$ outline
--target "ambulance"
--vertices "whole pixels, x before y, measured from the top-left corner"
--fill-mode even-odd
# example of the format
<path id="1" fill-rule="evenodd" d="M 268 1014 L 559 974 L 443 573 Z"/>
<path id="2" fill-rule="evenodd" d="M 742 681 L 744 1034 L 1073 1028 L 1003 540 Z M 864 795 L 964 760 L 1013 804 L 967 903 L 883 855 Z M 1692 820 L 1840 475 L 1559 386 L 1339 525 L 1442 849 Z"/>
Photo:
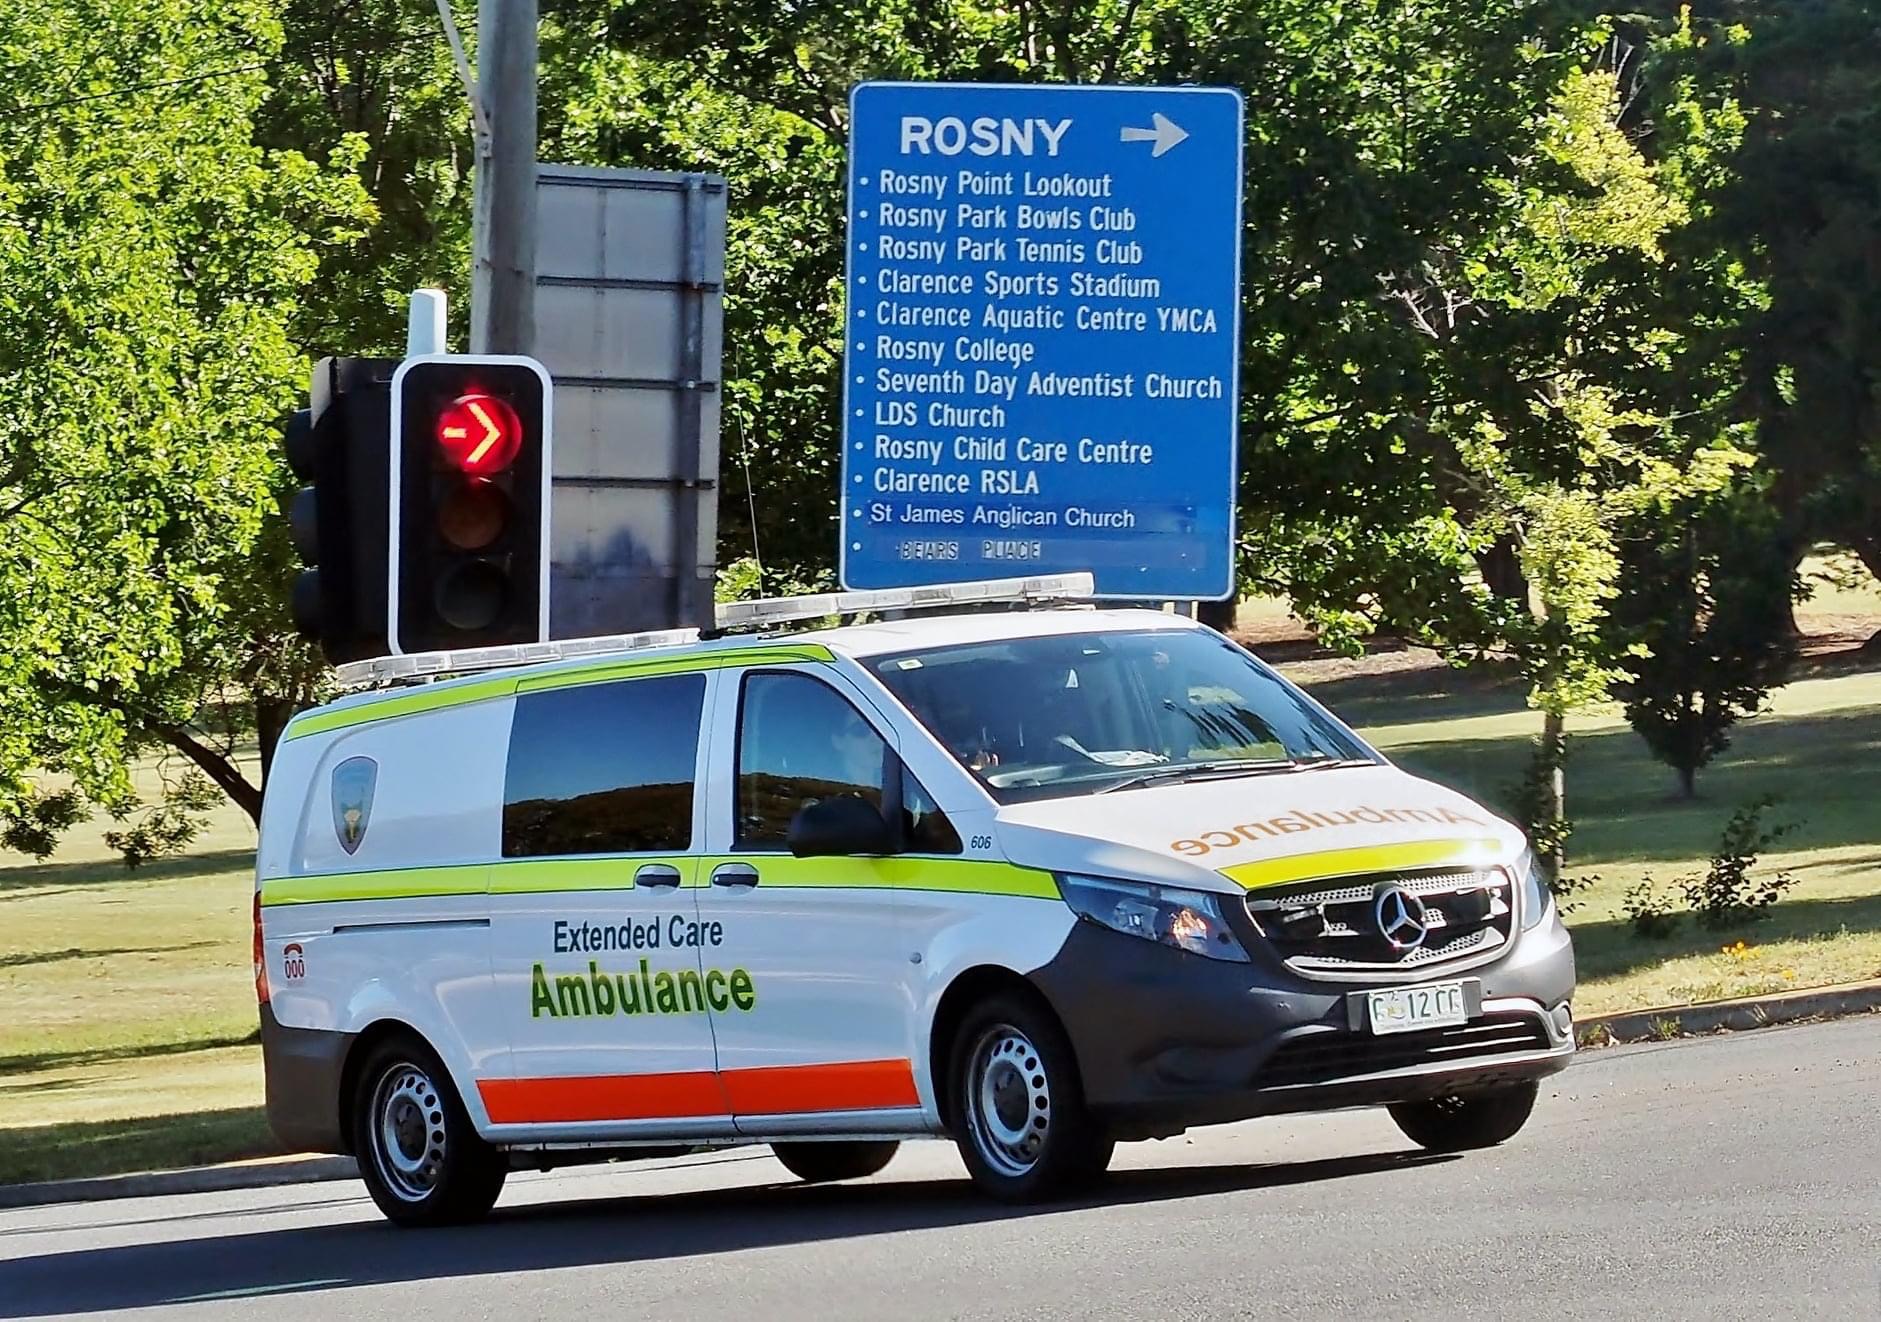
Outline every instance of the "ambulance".
<path id="1" fill-rule="evenodd" d="M 373 1199 L 393 1223 L 416 1226 L 473 1220 L 491 1209 L 510 1170 L 760 1143 L 805 1181 L 849 1180 L 881 1171 L 904 1140 L 951 1137 L 973 1181 L 993 1198 L 1028 1203 L 1088 1188 L 1123 1143 L 1269 1114 L 1381 1105 L 1414 1143 L 1441 1152 L 1488 1147 L 1517 1134 L 1547 1077 L 1573 1056 L 1571 944 L 1521 831 L 1466 796 L 1403 771 L 1244 647 L 1176 612 L 1092 607 L 1088 574 L 723 605 L 718 629 L 376 659 L 342 676 L 368 687 L 292 720 L 272 764 L 260 832 L 254 946 L 270 1124 L 291 1149 L 353 1154 Z"/>

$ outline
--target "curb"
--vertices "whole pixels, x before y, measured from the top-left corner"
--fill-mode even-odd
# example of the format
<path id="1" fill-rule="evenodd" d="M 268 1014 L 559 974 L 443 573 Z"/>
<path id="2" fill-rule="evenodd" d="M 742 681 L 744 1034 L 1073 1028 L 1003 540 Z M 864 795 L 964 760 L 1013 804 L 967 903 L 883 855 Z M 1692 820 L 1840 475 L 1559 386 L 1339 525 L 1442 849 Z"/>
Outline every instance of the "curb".
<path id="1" fill-rule="evenodd" d="M 155 1172 L 27 1184 L 0 1185 L 0 1209 L 126 1198 L 211 1192 L 356 1178 L 359 1171 L 352 1157 L 288 1157 Z"/>
<path id="2" fill-rule="evenodd" d="M 1588 1048 L 1709 1033 L 1746 1030 L 1809 1020 L 1818 1020 L 1881 1010 L 1881 980 L 1716 1002 L 1610 1013 L 1584 1019 L 1576 1025 L 1577 1046 Z"/>

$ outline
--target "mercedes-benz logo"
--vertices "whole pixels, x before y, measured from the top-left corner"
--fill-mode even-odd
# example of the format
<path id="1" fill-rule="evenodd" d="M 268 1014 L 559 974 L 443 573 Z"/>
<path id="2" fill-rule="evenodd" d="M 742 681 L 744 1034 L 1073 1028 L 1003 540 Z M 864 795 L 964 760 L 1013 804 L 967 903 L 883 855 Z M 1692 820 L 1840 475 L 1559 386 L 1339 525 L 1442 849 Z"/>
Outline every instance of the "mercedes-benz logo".
<path id="1" fill-rule="evenodd" d="M 1393 950 L 1403 954 L 1422 946 L 1429 933 L 1425 907 L 1419 898 L 1400 885 L 1389 883 L 1379 887 L 1375 893 L 1373 908 L 1375 923 L 1380 933 Z"/>

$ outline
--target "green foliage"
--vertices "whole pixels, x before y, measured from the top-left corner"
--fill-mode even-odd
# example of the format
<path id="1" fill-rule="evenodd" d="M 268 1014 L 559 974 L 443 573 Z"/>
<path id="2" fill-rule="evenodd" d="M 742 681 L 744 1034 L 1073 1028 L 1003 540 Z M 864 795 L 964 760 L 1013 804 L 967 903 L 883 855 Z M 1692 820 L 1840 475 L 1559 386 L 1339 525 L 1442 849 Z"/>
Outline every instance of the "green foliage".
<path id="1" fill-rule="evenodd" d="M 310 358 L 331 354 L 402 355 L 409 291 L 424 286 L 447 290 L 459 347 L 465 345 L 471 248 L 470 176 L 474 155 L 467 102 L 432 0 L 361 0 L 338 6 L 318 0 L 274 0 L 281 36 L 268 61 L 268 96 L 254 111 L 254 138 L 264 146 L 293 151 L 351 177 L 371 200 L 371 212 L 332 258 L 322 263 L 297 302 L 290 330 L 293 340 Z M 456 12 L 467 43 L 474 40 L 475 8 L 467 5 Z"/>
<path id="2" fill-rule="evenodd" d="M 1684 878 L 1681 883 L 1685 899 L 1701 926 L 1718 931 L 1742 922 L 1759 920 L 1795 883 L 1795 878 L 1786 872 L 1752 874 L 1759 856 L 1779 840 L 1796 829 L 1798 823 L 1788 822 L 1765 827 L 1762 814 L 1777 803 L 1777 796 L 1766 794 L 1735 810 L 1725 826 L 1706 874 Z"/>
<path id="3" fill-rule="evenodd" d="M 828 571 L 805 577 L 765 570 L 753 557 L 741 557 L 721 566 L 716 575 L 715 600 L 721 603 L 767 597 L 807 595 L 835 590 L 834 578 Z"/>
<path id="4" fill-rule="evenodd" d="M 1770 689 L 1782 683 L 1796 654 L 1796 642 L 1787 630 L 1792 582 L 1780 527 L 1760 491 L 1746 488 L 1709 501 L 1682 501 L 1662 517 L 1643 518 L 1622 543 L 1623 589 L 1614 607 L 1615 625 L 1636 647 L 1623 663 L 1628 677 L 1620 689 L 1628 719 L 1657 757 L 1677 771 L 1684 794 L 1693 794 L 1696 773 L 1729 745 L 1729 730 L 1739 720 L 1760 710 Z"/>
<path id="5" fill-rule="evenodd" d="M 1530 742 L 1530 754 L 1524 766 L 1522 779 L 1503 793 L 1517 824 L 1522 828 L 1537 856 L 1544 858 L 1559 854 L 1573 830 L 1573 822 L 1555 812 L 1554 779 L 1556 770 L 1565 760 L 1565 749 L 1559 753 L 1551 752 L 1540 738 Z M 1569 879 L 1555 877 L 1549 882 L 1557 897 L 1568 894 L 1577 885 Z"/>
<path id="6" fill-rule="evenodd" d="M 1872 347 L 1881 341 L 1881 264 L 1874 260 L 1873 237 L 1881 223 L 1881 14 L 1873 0 L 1754 0 L 1729 7 L 1752 33 L 1748 42 L 1710 52 L 1712 64 L 1740 84 L 1750 122 L 1733 166 L 1737 181 L 1722 191 L 1707 228 L 1769 293 L 1759 309 L 1729 336 L 1743 363 L 1741 406 L 1758 421 L 1775 481 L 1770 497 L 1785 519 L 1793 559 L 1817 539 L 1855 548 L 1871 571 L 1881 569 L 1881 364 Z"/>
<path id="7" fill-rule="evenodd" d="M 127 825 L 104 832 L 104 843 L 121 854 L 127 867 L 133 869 L 148 861 L 180 853 L 200 835 L 202 816 L 222 800 L 222 792 L 206 776 L 192 770 L 167 783 L 159 802 L 119 816 Z"/>
<path id="8" fill-rule="evenodd" d="M 1789 872 L 1754 872 L 1760 855 L 1798 827 L 1793 821 L 1765 827 L 1762 816 L 1779 801 L 1775 794 L 1765 794 L 1735 810 L 1724 826 L 1706 872 L 1679 877 L 1675 887 L 1666 887 L 1648 875 L 1627 890 L 1621 909 L 1637 936 L 1659 940 L 1674 934 L 1687 910 L 1700 927 L 1714 931 L 1765 918 L 1770 910 L 1797 882 Z"/>
<path id="9" fill-rule="evenodd" d="M 1558 910 L 1564 918 L 1584 908 L 1587 900 L 1579 897 L 1601 885 L 1602 879 L 1599 873 L 1559 877 L 1550 883 L 1550 888 L 1555 898 Z"/>
<path id="10" fill-rule="evenodd" d="M 1677 895 L 1649 876 L 1645 876 L 1628 889 L 1622 901 L 1622 911 L 1634 933 L 1643 938 L 1656 940 L 1668 938 L 1676 932 L 1682 918 Z"/>
<path id="11" fill-rule="evenodd" d="M 82 796 L 120 813 L 134 804 L 128 764 L 144 748 L 202 746 L 192 729 L 245 658 L 232 624 L 255 585 L 252 557 L 281 490 L 277 424 L 304 386 L 305 366 L 288 335 L 297 294 L 316 274 L 323 254 L 351 241 L 370 211 L 351 174 L 358 146 L 339 142 L 328 165 L 254 143 L 254 114 L 268 93 L 262 68 L 281 43 L 280 23 L 263 0 L 163 0 L 131 7 L 112 0 L 0 0 L 0 44 L 11 72 L 0 108 L 0 821 L 29 834 L 57 825 L 29 786 L 36 771 L 64 772 Z"/>
<path id="12" fill-rule="evenodd" d="M 88 820 L 90 813 L 83 795 L 70 788 L 50 791 L 29 783 L 20 783 L 9 796 L 4 815 L 0 815 L 0 847 L 43 860 L 52 854 L 64 832 Z"/>

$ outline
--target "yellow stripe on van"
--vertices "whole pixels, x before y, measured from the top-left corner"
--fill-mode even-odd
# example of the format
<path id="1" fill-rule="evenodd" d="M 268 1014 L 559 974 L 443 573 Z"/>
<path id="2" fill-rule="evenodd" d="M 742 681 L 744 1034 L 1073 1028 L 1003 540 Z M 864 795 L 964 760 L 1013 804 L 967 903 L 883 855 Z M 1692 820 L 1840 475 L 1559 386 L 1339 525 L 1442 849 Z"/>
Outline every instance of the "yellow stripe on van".
<path id="1" fill-rule="evenodd" d="M 490 864 L 467 865 L 290 876 L 264 880 L 260 897 L 264 907 L 282 905 L 389 899 L 409 899 L 486 894 L 488 888 Z"/>
<path id="2" fill-rule="evenodd" d="M 562 688 L 617 679 L 700 672 L 736 666 L 831 661 L 835 656 L 827 647 L 815 644 L 790 644 L 703 652 L 682 656 L 656 655 L 637 660 L 626 656 L 603 659 L 584 666 L 522 675 L 510 674 L 468 683 L 428 685 L 390 695 L 379 700 L 312 711 L 292 721 L 282 735 L 284 740 L 460 705 L 512 696 L 516 693 Z"/>
<path id="3" fill-rule="evenodd" d="M 1061 895 L 1051 873 L 1000 862 L 924 856 L 876 858 L 833 857 L 799 858 L 791 855 L 735 854 L 707 857 L 698 877 L 701 885 L 709 885 L 711 870 L 723 863 L 748 863 L 758 871 L 762 888 L 867 888 L 962 893 L 1056 899 Z"/>
<path id="4" fill-rule="evenodd" d="M 1480 867 L 1499 862 L 1503 847 L 1494 839 L 1448 839 L 1405 842 L 1314 852 L 1235 865 L 1221 869 L 1221 874 L 1251 890 L 1296 882 L 1422 867 L 1449 865 Z"/>
<path id="5" fill-rule="evenodd" d="M 745 862 L 758 869 L 762 886 L 773 889 L 824 888 L 863 888 L 960 893 L 1054 899 L 1060 895 L 1051 873 L 998 862 L 929 857 L 861 858 L 798 858 L 786 855 L 744 854 L 695 859 L 687 856 L 599 856 L 591 858 L 521 859 L 463 866 L 347 872 L 270 879 L 262 885 L 263 906 L 488 894 L 506 895 L 634 889 L 637 870 L 650 864 L 667 864 L 679 869 L 684 887 L 707 887 L 711 869 L 724 862 Z"/>

